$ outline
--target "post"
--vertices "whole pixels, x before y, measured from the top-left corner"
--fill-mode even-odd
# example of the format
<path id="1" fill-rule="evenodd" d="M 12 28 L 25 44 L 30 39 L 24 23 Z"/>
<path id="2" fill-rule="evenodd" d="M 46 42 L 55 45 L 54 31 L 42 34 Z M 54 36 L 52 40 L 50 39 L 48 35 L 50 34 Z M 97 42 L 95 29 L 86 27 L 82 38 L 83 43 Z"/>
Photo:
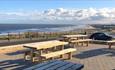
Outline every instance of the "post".
<path id="1" fill-rule="evenodd" d="M 74 43 L 77 45 L 79 45 L 79 42 Z"/>
<path id="2" fill-rule="evenodd" d="M 109 44 L 108 42 L 109 48 L 110 49 L 111 49 L 112 43 Z"/>
<path id="3" fill-rule="evenodd" d="M 82 47 L 84 44 L 84 42 L 81 42 Z"/>
<path id="4" fill-rule="evenodd" d="M 63 58 L 63 55 L 60 55 L 60 58 Z"/>
<path id="5" fill-rule="evenodd" d="M 19 33 L 19 40 L 21 38 L 20 31 Z"/>
<path id="6" fill-rule="evenodd" d="M 65 49 L 64 48 L 64 45 L 62 45 L 61 50 Z"/>
<path id="7" fill-rule="evenodd" d="M 9 42 L 10 40 L 9 36 L 10 37 L 9 32 L 8 31 L 8 38 L 7 38 Z"/>
<path id="8" fill-rule="evenodd" d="M 89 46 L 89 41 L 87 41 L 87 45 L 85 46 Z"/>
<path id="9" fill-rule="evenodd" d="M 31 49 L 31 55 L 30 53 L 31 57 L 31 61 L 34 62 L 33 56 L 34 58 L 33 53 L 34 55 L 34 49 Z"/>
<path id="10" fill-rule="evenodd" d="M 37 38 L 39 38 L 39 32 L 37 32 Z"/>
<path id="11" fill-rule="evenodd" d="M 70 53 L 72 52 L 68 53 L 68 57 L 70 58 L 67 59 L 72 59 L 72 53 Z"/>
<path id="12" fill-rule="evenodd" d="M 42 62 L 43 61 L 43 57 L 41 57 L 43 49 L 42 51 L 42 49 L 40 50 L 39 50 L 38 54 L 39 52 L 38 58 L 39 56 L 39 62 Z"/>
<path id="13" fill-rule="evenodd" d="M 88 33 L 85 31 L 84 34 L 85 35 Z"/>
<path id="14" fill-rule="evenodd" d="M 32 39 L 30 32 L 28 32 L 28 36 L 31 41 Z"/>

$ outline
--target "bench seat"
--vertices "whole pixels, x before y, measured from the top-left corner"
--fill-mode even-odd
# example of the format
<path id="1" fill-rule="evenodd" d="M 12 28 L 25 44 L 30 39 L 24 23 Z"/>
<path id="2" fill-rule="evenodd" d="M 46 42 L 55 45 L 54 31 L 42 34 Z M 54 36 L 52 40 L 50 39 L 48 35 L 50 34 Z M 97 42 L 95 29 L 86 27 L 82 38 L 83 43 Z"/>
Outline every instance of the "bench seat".
<path id="1" fill-rule="evenodd" d="M 74 48 L 69 48 L 67 49 L 62 50 L 54 52 L 53 52 L 46 54 L 42 54 L 41 57 L 46 59 L 58 56 L 63 55 L 69 53 L 67 54 L 71 53 L 70 54 L 75 51 L 77 50 Z M 70 58 L 71 58 L 71 57 L 70 56 Z"/>
<path id="2" fill-rule="evenodd" d="M 91 39 L 81 39 L 79 40 L 74 40 L 70 41 L 70 44 L 74 44 L 75 47 L 75 44 L 79 45 L 77 44 L 82 43 L 82 47 L 85 42 L 87 47 L 89 43 L 89 42 L 93 40 Z"/>
<path id="3" fill-rule="evenodd" d="M 111 47 L 114 43 L 115 45 L 115 40 L 103 41 L 105 40 L 92 40 L 92 42 L 104 43 L 107 43 L 105 44 L 109 45 L 109 49 L 111 49 Z"/>
<path id="4" fill-rule="evenodd" d="M 71 41 L 72 43 L 77 42 L 83 42 L 92 41 L 92 39 L 83 39 L 79 40 L 75 40 Z"/>

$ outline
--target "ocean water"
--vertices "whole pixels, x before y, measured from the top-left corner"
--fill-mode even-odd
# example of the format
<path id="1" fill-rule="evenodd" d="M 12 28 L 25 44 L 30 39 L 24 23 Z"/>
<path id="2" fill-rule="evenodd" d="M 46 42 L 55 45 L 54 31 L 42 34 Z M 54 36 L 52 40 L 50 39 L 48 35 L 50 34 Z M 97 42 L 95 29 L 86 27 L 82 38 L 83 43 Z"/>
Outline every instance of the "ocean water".
<path id="1" fill-rule="evenodd" d="M 78 25 L 64 24 L 0 24 L 0 35 L 4 35 L 8 33 L 13 33 L 26 32 L 57 32 L 68 31 L 76 29 L 78 26 Z"/>

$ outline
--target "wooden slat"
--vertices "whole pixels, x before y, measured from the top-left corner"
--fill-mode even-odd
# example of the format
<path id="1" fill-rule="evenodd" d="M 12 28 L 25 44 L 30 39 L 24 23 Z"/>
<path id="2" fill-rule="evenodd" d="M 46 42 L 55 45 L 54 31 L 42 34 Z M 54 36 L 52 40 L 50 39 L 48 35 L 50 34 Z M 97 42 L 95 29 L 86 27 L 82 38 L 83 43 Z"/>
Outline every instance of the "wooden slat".
<path id="1" fill-rule="evenodd" d="M 57 70 L 65 70 L 73 66 L 75 64 L 71 63 L 69 63 L 66 65 L 56 69 Z"/>
<path id="2" fill-rule="evenodd" d="M 81 64 L 76 64 L 71 67 L 65 70 L 81 70 L 84 66 Z"/>
<path id="3" fill-rule="evenodd" d="M 83 65 L 70 62 L 58 60 L 53 60 L 46 62 L 33 66 L 29 68 L 23 70 L 79 70 L 84 67 L 83 66 Z"/>
<path id="4" fill-rule="evenodd" d="M 23 70 L 31 70 L 41 67 L 45 65 L 47 65 L 56 61 L 58 60 L 51 60 L 53 61 L 44 62 L 33 66 L 25 69 Z"/>
<path id="5" fill-rule="evenodd" d="M 70 62 L 65 62 L 63 61 L 58 64 L 54 66 L 47 69 L 45 70 L 54 70 L 63 66 L 64 66 Z"/>
<path id="6" fill-rule="evenodd" d="M 51 67 L 60 63 L 61 62 L 63 61 L 55 61 L 55 62 L 45 65 L 34 70 L 43 70 Z"/>
<path id="7" fill-rule="evenodd" d="M 58 56 L 64 54 L 71 52 L 73 52 L 77 50 L 73 48 L 68 48 L 70 49 L 65 49 L 60 51 L 52 52 L 47 54 L 43 54 L 40 56 L 47 58 L 45 59 Z"/>

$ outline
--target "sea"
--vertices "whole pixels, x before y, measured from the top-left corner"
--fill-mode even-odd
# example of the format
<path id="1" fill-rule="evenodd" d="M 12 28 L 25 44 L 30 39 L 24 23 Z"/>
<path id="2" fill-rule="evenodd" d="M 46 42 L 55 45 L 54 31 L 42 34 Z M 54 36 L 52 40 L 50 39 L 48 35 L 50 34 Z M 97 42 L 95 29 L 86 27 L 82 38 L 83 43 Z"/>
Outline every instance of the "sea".
<path id="1" fill-rule="evenodd" d="M 17 33 L 21 32 L 19 33 L 28 32 L 56 32 L 69 31 L 73 30 L 77 28 L 80 28 L 81 26 L 69 24 L 0 24 L 0 35 L 7 35 L 9 33 Z"/>

